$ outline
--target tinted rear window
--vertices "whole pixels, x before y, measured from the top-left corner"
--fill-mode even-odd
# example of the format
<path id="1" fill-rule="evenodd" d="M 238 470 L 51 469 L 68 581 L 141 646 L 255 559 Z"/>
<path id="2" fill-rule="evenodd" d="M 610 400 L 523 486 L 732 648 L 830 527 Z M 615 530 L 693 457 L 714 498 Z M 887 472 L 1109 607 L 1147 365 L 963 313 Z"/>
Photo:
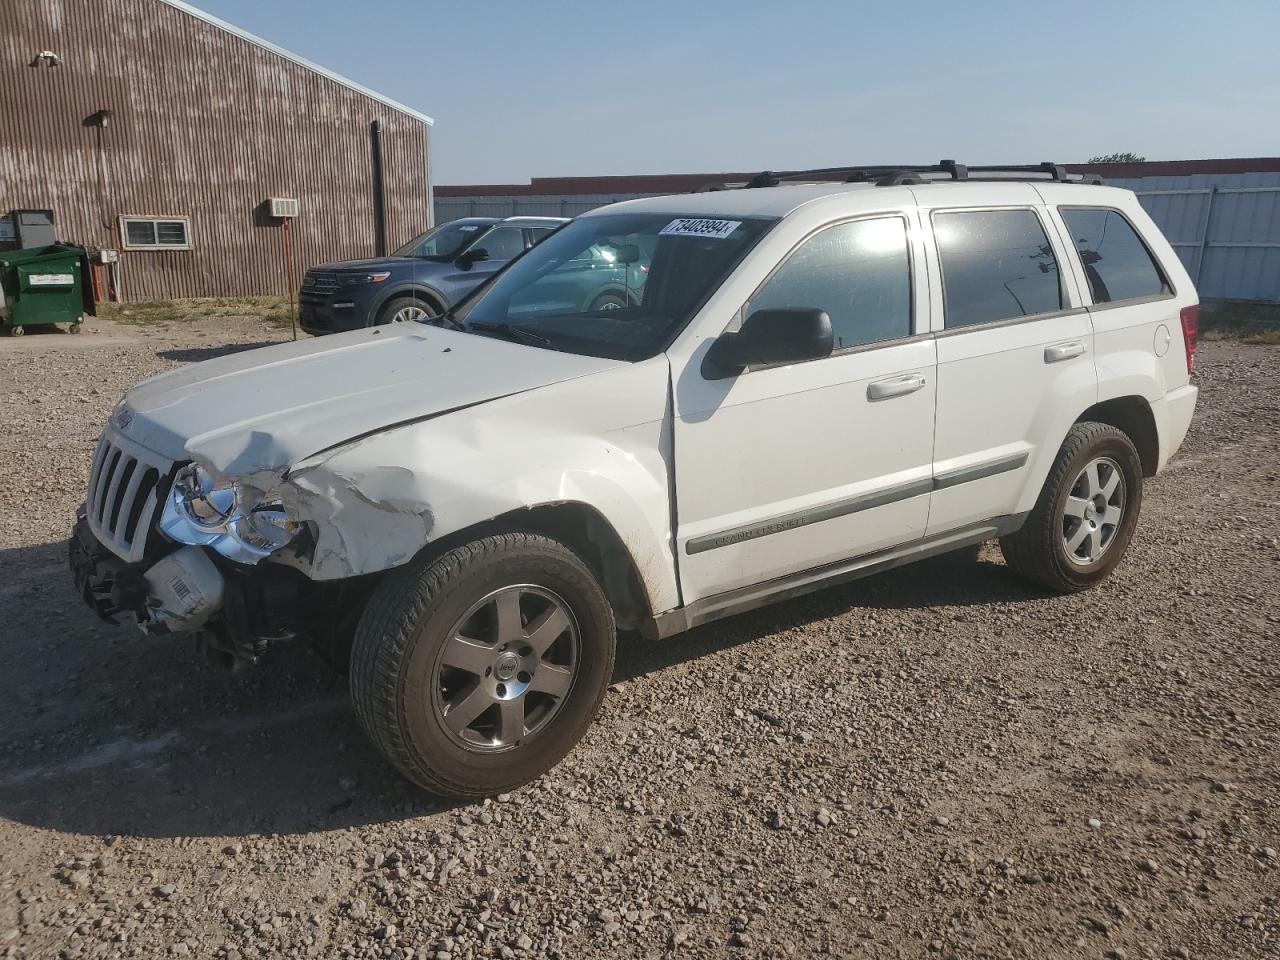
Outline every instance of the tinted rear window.
<path id="1" fill-rule="evenodd" d="M 1146 247 L 1127 220 L 1117 211 L 1108 209 L 1060 208 L 1060 212 L 1079 253 L 1090 287 L 1094 304 L 1168 294 L 1170 288 Z"/>
<path id="2" fill-rule="evenodd" d="M 1058 266 L 1038 216 L 1030 209 L 977 211 L 936 212 L 933 221 L 942 267 L 945 303 L 944 324 L 948 329 L 1056 311 L 1062 308 Z"/>

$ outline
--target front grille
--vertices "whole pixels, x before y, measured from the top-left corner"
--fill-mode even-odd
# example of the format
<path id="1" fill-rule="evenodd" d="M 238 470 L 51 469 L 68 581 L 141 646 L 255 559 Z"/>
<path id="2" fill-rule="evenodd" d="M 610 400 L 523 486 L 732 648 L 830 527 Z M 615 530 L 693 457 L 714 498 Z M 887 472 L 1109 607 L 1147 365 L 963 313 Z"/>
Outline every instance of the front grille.
<path id="1" fill-rule="evenodd" d="M 148 536 L 157 518 L 160 505 L 167 488 L 172 465 L 108 429 L 100 440 L 95 454 L 85 506 L 87 520 L 91 530 L 102 543 L 123 559 L 130 562 L 141 561 L 145 552 Z"/>
<path id="2" fill-rule="evenodd" d="M 301 301 L 317 303 L 326 300 L 339 286 L 337 273 L 332 272 L 310 271 L 304 277 L 299 297 Z"/>

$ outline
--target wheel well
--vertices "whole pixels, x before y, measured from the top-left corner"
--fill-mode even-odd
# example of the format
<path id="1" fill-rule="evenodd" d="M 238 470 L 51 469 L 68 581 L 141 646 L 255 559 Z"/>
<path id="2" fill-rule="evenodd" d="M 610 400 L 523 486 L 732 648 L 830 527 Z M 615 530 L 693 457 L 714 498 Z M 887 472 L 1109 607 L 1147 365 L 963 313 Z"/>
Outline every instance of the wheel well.
<path id="1" fill-rule="evenodd" d="M 428 549 L 434 554 L 442 553 L 463 543 L 501 532 L 522 531 L 544 535 L 561 543 L 576 553 L 596 575 L 613 609 L 618 628 L 634 630 L 652 616 L 647 593 L 630 552 L 608 521 L 594 508 L 580 502 L 561 502 L 514 510 L 479 524 L 455 532 L 432 543 Z"/>
<path id="2" fill-rule="evenodd" d="M 1153 414 L 1147 401 L 1139 396 L 1127 396 L 1106 401 L 1091 406 L 1078 418 L 1077 422 L 1087 421 L 1105 423 L 1115 427 L 1130 437 L 1138 452 L 1145 476 L 1153 476 L 1157 470 L 1159 455 L 1159 437 Z"/>

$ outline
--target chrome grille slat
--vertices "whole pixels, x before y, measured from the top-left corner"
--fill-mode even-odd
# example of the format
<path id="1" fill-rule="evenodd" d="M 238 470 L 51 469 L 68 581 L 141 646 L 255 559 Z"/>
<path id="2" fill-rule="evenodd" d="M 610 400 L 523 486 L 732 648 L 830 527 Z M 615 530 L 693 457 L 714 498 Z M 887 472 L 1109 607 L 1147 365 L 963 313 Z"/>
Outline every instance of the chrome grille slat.
<path id="1" fill-rule="evenodd" d="M 97 502 L 97 494 L 100 483 L 100 472 L 111 448 L 104 435 L 99 441 L 96 450 L 90 476 L 90 482 L 86 499 L 86 507 Z"/>
<path id="2" fill-rule="evenodd" d="M 97 518 L 103 530 L 111 537 L 111 517 L 117 494 L 122 478 L 125 473 L 129 458 L 123 451 L 118 451 L 112 459 L 105 496 L 101 499 L 100 504 L 96 512 Z"/>
<path id="3" fill-rule="evenodd" d="M 99 442 L 95 455 L 85 505 L 86 518 L 91 530 L 102 544 L 126 561 L 137 562 L 143 558 L 149 534 L 153 528 L 173 464 L 108 428 Z M 148 484 L 143 494 L 144 480 L 152 469 L 160 479 L 153 484 Z M 144 497 L 140 510 L 135 502 L 140 495 Z M 130 518 L 136 514 L 137 521 L 131 530 Z"/>
<path id="4" fill-rule="evenodd" d="M 131 553 L 136 542 L 141 544 L 139 551 L 145 549 L 146 540 L 154 523 L 157 519 L 156 515 L 160 503 L 159 496 L 161 485 L 157 484 L 147 496 L 146 504 L 140 515 L 133 540 L 129 543 Z"/>
<path id="5" fill-rule="evenodd" d="M 105 512 L 106 506 L 111 494 L 111 484 L 119 469 L 123 453 L 117 449 L 112 449 L 105 460 L 100 478 L 98 491 L 95 500 L 92 504 L 92 514 L 100 523 Z"/>
<path id="6" fill-rule="evenodd" d="M 139 488 L 148 465 L 135 459 L 133 471 L 121 502 L 121 508 L 112 516 L 111 528 L 114 539 L 127 550 L 131 546 L 127 536 L 128 517 Z"/>

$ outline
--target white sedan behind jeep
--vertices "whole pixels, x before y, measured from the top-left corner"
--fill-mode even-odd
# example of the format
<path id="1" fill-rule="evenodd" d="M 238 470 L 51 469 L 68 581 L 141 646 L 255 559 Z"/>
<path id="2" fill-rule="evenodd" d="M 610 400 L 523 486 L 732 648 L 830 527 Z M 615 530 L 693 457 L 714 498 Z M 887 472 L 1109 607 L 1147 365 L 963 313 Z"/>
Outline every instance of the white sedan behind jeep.
<path id="1" fill-rule="evenodd" d="M 1131 193 L 1070 177 L 1057 167 L 969 168 L 947 162 L 928 168 L 854 168 L 758 177 L 745 187 L 618 203 L 579 217 L 515 260 L 444 317 L 239 353 L 153 377 L 127 392 L 104 430 L 69 550 L 78 592 L 107 619 L 127 615 L 149 634 L 192 634 L 207 655 L 231 668 L 253 662 L 270 644 L 307 638 L 350 664 L 351 696 L 372 742 L 410 779 L 435 792 L 467 797 L 506 791 L 543 773 L 574 745 L 597 710 L 612 671 L 618 629 L 660 638 L 759 605 L 998 537 L 1010 567 L 1053 592 L 1090 588 L 1120 563 L 1138 520 L 1144 486 L 1179 446 L 1192 418 L 1197 295 L 1178 258 Z M 583 311 L 584 262 L 604 256 L 629 267 L 625 303 Z"/>

